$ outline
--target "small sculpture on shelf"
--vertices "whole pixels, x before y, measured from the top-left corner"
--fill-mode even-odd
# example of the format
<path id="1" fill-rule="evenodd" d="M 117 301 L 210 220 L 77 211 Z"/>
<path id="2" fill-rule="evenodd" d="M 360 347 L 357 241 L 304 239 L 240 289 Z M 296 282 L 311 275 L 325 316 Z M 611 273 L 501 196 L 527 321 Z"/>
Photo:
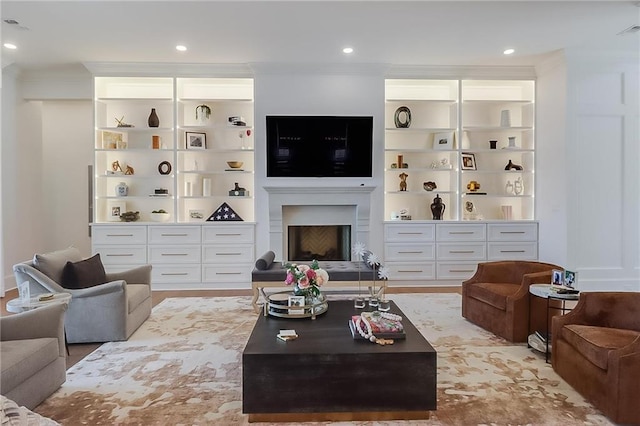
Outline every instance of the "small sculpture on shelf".
<path id="1" fill-rule="evenodd" d="M 514 181 L 513 188 L 514 186 L 513 192 L 517 195 L 521 195 L 524 191 L 524 185 L 521 177 L 519 177 Z"/>
<path id="2" fill-rule="evenodd" d="M 238 182 L 234 182 L 234 188 L 231 190 L 229 190 L 229 196 L 238 196 L 242 197 L 250 195 L 249 194 L 249 193 L 244 187 L 240 187 Z"/>
<path id="3" fill-rule="evenodd" d="M 117 160 L 113 162 L 112 163 L 112 171 L 114 172 L 118 172 L 123 173 L 122 167 L 121 166 L 118 160 Z"/>
<path id="4" fill-rule="evenodd" d="M 407 191 L 407 181 L 408 174 L 407 174 L 403 172 L 399 176 L 400 180 L 400 191 Z"/>
<path id="5" fill-rule="evenodd" d="M 121 221 L 130 222 L 139 220 L 139 211 L 129 211 L 120 214 L 120 219 Z"/>
<path id="6" fill-rule="evenodd" d="M 437 195 L 434 199 L 433 202 L 430 207 L 432 213 L 433 219 L 434 220 L 442 220 L 443 218 L 443 214 L 446 208 L 446 206 L 443 202 L 441 196 L 440 198 L 438 193 Z"/>
<path id="7" fill-rule="evenodd" d="M 509 161 L 507 165 L 505 166 L 505 170 L 509 171 L 510 170 L 515 170 L 519 171 L 523 170 L 523 167 L 520 165 L 514 164 L 509 158 Z"/>
<path id="8" fill-rule="evenodd" d="M 195 114 L 196 120 L 203 124 L 207 123 L 209 121 L 211 114 L 211 109 L 208 105 L 204 104 L 200 104 L 202 105 L 198 105 L 195 109 Z"/>
<path id="9" fill-rule="evenodd" d="M 509 180 L 508 180 L 505 186 L 505 192 L 507 195 L 511 195 L 514 194 L 514 187 L 513 183 Z"/>
<path id="10" fill-rule="evenodd" d="M 424 182 L 423 185 L 424 190 L 428 191 L 432 191 L 437 188 L 437 184 L 436 183 L 432 181 L 427 181 L 429 182 Z"/>
<path id="11" fill-rule="evenodd" d="M 117 123 L 117 127 L 134 127 L 134 125 L 125 123 L 124 120 L 124 116 L 123 116 L 119 119 L 115 118 L 115 119 Z"/>
<path id="12" fill-rule="evenodd" d="M 473 180 L 467 184 L 467 189 L 471 192 L 476 192 L 480 189 L 481 185 L 477 181 Z"/>
<path id="13" fill-rule="evenodd" d="M 127 165 L 124 172 L 125 175 L 134 175 L 135 172 L 133 167 L 129 165 Z"/>

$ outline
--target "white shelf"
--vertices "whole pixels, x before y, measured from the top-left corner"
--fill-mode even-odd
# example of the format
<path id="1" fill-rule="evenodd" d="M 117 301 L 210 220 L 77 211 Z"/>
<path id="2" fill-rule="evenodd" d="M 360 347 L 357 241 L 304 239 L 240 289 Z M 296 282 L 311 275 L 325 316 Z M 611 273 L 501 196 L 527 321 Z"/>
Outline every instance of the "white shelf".
<path id="1" fill-rule="evenodd" d="M 128 133 L 157 132 L 172 132 L 174 127 L 97 127 L 96 130 L 100 131 L 104 131 L 124 133 Z"/>
<path id="2" fill-rule="evenodd" d="M 502 131 L 506 132 L 511 131 L 522 131 L 533 130 L 533 127 L 519 127 L 513 126 L 509 127 L 495 126 L 473 126 L 469 127 L 463 127 L 462 130 L 465 131 L 486 132 L 493 131 Z"/>

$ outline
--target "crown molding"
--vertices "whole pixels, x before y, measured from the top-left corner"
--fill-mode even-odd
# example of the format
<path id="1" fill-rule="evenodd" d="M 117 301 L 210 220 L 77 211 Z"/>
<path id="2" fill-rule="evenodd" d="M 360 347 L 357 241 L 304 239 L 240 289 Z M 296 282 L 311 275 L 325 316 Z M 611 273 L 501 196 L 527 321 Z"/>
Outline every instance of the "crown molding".
<path id="1" fill-rule="evenodd" d="M 535 67 L 531 66 L 450 66 L 428 65 L 424 66 L 416 65 L 393 65 L 388 68 L 385 78 L 418 78 L 441 79 L 536 79 Z"/>
<path id="2" fill-rule="evenodd" d="M 314 74 L 329 75 L 376 75 L 383 76 L 388 68 L 389 64 L 375 63 L 251 63 L 249 67 L 257 74 L 305 74 L 310 75 Z"/>
<path id="3" fill-rule="evenodd" d="M 86 62 L 82 64 L 95 76 L 125 76 L 130 77 L 134 76 L 181 77 L 252 77 L 253 73 L 250 67 L 246 64 L 202 64 L 180 63 L 133 63 L 111 62 Z"/>

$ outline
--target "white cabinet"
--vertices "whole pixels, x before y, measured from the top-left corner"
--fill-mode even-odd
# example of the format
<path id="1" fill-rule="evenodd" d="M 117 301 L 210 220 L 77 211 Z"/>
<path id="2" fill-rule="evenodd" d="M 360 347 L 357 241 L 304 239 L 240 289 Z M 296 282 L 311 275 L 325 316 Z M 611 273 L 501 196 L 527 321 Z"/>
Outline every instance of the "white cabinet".
<path id="1" fill-rule="evenodd" d="M 537 260 L 538 224 L 534 222 L 466 222 L 430 222 L 402 221 L 400 222 L 385 222 L 385 252 L 384 263 L 389 269 L 389 285 L 412 286 L 459 285 L 461 281 L 470 278 L 475 272 L 479 262 L 502 260 Z"/>
<path id="2" fill-rule="evenodd" d="M 95 77 L 94 106 L 95 119 L 94 200 L 94 224 L 119 220 L 119 212 L 138 211 L 140 216 L 139 222 L 153 221 L 151 213 L 160 210 L 167 212 L 171 223 L 203 221 L 225 200 L 246 221 L 254 221 L 254 205 L 253 80 L 242 78 Z M 160 121 L 158 127 L 150 127 L 149 117 L 153 109 Z M 125 197 L 115 190 L 122 182 L 129 188 Z M 207 120 L 200 120 L 204 115 L 195 113 L 204 107 L 208 108 Z M 242 125 L 229 121 L 230 116 L 244 120 Z M 237 187 L 245 190 L 233 191 Z"/>
<path id="3" fill-rule="evenodd" d="M 255 223 L 209 223 L 199 224 L 115 225 L 107 224 L 92 224 L 93 237 L 92 242 L 93 253 L 99 253 L 107 271 L 115 272 L 146 264 L 152 264 L 152 289 L 157 290 L 200 289 L 245 289 L 250 288 L 251 272 L 255 258 L 254 242 Z"/>
<path id="4" fill-rule="evenodd" d="M 530 80 L 444 80 L 388 79 L 385 85 L 385 219 L 404 211 L 414 220 L 433 220 L 430 204 L 438 194 L 446 207 L 442 220 L 535 220 L 534 200 L 535 188 L 535 82 Z M 411 121 L 404 119 L 410 114 Z M 434 187 L 430 192 L 426 187 Z"/>

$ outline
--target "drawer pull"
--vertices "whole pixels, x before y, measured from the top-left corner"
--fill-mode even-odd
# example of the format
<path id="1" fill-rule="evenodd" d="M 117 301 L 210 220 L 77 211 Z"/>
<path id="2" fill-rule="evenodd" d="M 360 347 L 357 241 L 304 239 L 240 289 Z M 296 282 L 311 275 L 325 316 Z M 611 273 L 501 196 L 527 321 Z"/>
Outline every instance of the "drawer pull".
<path id="1" fill-rule="evenodd" d="M 448 252 L 452 254 L 470 254 L 475 252 L 472 250 L 452 250 Z"/>
<path id="2" fill-rule="evenodd" d="M 398 270 L 399 273 L 421 273 L 424 271 L 420 270 Z"/>
<path id="3" fill-rule="evenodd" d="M 448 233 L 452 235 L 463 235 L 474 234 L 474 231 L 452 231 Z"/>
<path id="4" fill-rule="evenodd" d="M 526 251 L 524 250 L 500 250 L 501 253 L 523 253 Z"/>
<path id="5" fill-rule="evenodd" d="M 129 257 L 134 256 L 134 254 L 128 253 L 124 254 L 106 254 L 107 257 Z"/>
<path id="6" fill-rule="evenodd" d="M 161 253 L 161 256 L 186 256 L 189 254 L 185 253 Z"/>
<path id="7" fill-rule="evenodd" d="M 525 232 L 523 231 L 500 231 L 501 234 L 525 234 Z"/>
<path id="8" fill-rule="evenodd" d="M 132 237 L 135 235 L 131 234 L 107 234 L 108 237 Z"/>
<path id="9" fill-rule="evenodd" d="M 243 234 L 237 233 L 217 233 L 216 236 L 239 236 Z"/>
<path id="10" fill-rule="evenodd" d="M 240 275 L 243 273 L 239 272 L 216 272 L 216 275 Z"/>
<path id="11" fill-rule="evenodd" d="M 162 276 L 185 276 L 189 274 L 185 272 L 176 272 L 174 273 L 161 273 Z"/>
<path id="12" fill-rule="evenodd" d="M 461 273 L 470 273 L 475 271 L 473 270 L 457 270 L 453 269 L 448 272 Z"/>
<path id="13" fill-rule="evenodd" d="M 164 237 L 185 237 L 189 235 L 185 233 L 174 233 L 164 234 L 164 233 L 160 235 Z"/>
<path id="14" fill-rule="evenodd" d="M 424 252 L 422 251 L 399 251 L 398 254 L 421 254 Z"/>
<path id="15" fill-rule="evenodd" d="M 237 256 L 242 254 L 240 253 L 216 253 L 216 256 L 228 256 L 226 255 L 233 256 Z"/>

